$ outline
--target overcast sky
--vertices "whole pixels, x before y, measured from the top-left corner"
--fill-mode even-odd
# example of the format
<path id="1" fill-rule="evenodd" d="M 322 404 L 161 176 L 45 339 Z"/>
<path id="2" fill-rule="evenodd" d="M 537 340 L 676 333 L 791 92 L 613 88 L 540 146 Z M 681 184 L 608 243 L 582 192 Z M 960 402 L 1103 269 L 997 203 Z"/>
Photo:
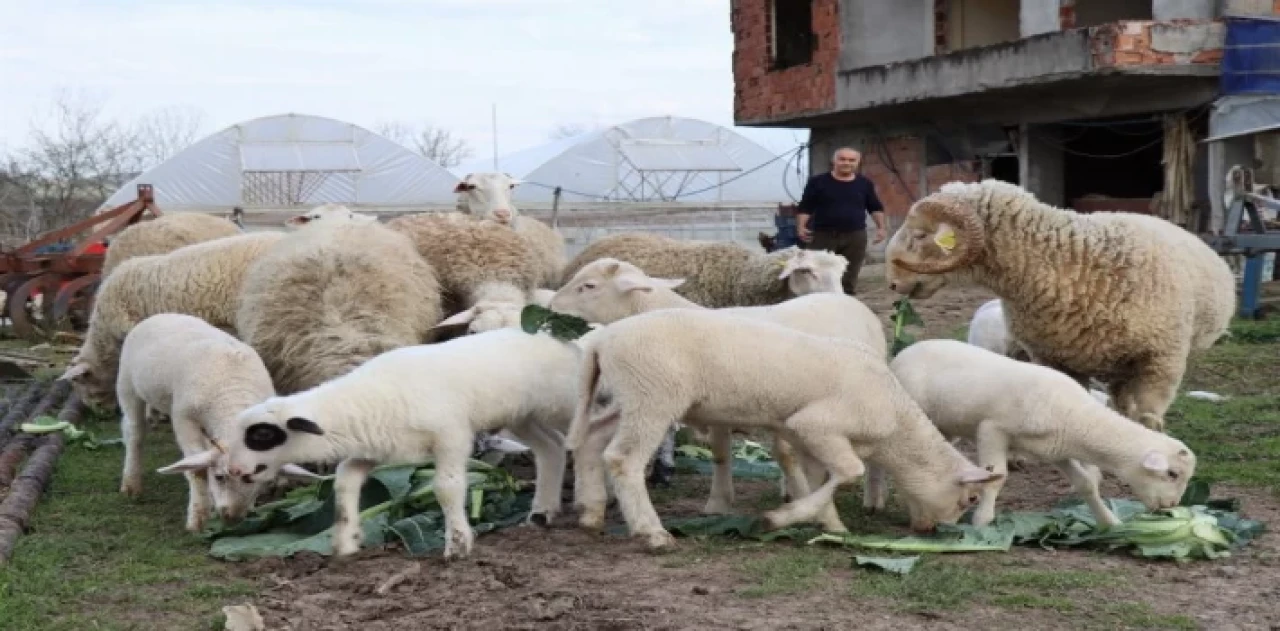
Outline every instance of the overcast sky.
<path id="1" fill-rule="evenodd" d="M 161 105 L 193 106 L 204 112 L 205 134 L 248 119 L 291 111 L 333 117 L 369 127 L 381 120 L 427 121 L 452 130 L 470 142 L 477 158 L 492 155 L 490 104 L 497 103 L 499 154 L 542 143 L 557 124 L 605 125 L 639 117 L 672 114 L 732 125 L 731 37 L 728 0 L 270 0 L 0 0 L 0 148 L 21 146 L 59 89 L 71 89 L 101 100 L 112 117 L 133 118 Z M 787 131 L 766 146 L 778 153 L 790 147 L 793 135 Z"/>

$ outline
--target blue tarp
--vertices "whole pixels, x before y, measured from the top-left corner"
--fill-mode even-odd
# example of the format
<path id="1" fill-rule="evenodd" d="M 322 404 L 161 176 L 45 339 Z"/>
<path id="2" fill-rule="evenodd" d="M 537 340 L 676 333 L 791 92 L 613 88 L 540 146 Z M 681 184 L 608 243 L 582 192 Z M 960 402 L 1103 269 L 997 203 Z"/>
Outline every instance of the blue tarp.
<path id="1" fill-rule="evenodd" d="M 1269 19 L 1230 18 L 1225 20 L 1226 28 L 1223 59 L 1221 65 L 1220 91 L 1223 95 L 1244 94 L 1280 94 L 1280 21 Z"/>

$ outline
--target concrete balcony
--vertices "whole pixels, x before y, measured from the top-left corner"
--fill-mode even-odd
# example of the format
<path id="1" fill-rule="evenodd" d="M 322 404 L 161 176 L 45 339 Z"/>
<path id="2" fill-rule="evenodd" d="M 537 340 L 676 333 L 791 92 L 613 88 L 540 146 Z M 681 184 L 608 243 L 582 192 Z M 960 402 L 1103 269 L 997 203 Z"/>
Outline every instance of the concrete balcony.
<path id="1" fill-rule="evenodd" d="M 1225 30 L 1220 22 L 1182 20 L 1169 22 L 1130 21 L 1032 36 L 1012 42 L 964 50 L 909 61 L 840 71 L 836 79 L 836 105 L 829 112 L 809 119 L 812 124 L 860 124 L 915 123 L 921 120 L 977 122 L 998 122 L 1013 116 L 1028 122 L 1111 115 L 1191 106 L 1214 98 Z"/>

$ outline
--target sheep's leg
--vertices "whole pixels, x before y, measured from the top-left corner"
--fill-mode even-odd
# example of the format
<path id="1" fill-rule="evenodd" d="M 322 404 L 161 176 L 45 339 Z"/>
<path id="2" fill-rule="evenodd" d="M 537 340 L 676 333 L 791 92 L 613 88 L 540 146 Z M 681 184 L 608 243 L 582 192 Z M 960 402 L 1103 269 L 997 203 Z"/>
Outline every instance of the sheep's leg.
<path id="1" fill-rule="evenodd" d="M 612 435 L 599 427 L 591 427 L 588 431 L 580 448 L 574 451 L 574 502 L 580 513 L 579 520 L 580 527 L 590 530 L 598 530 L 603 527 L 609 498 L 609 487 L 601 454 Z"/>
<path id="2" fill-rule="evenodd" d="M 854 481 L 865 473 L 866 467 L 854 450 L 851 442 L 847 436 L 830 432 L 833 426 L 839 427 L 833 420 L 841 417 L 822 407 L 811 406 L 800 411 L 786 421 L 786 425 L 793 433 L 807 459 L 811 458 L 828 471 L 827 481 L 811 493 L 765 514 L 765 518 L 771 529 L 782 528 L 798 522 L 816 519 L 831 504 L 837 487 Z M 806 481 L 811 483 L 816 479 L 806 475 Z"/>
<path id="3" fill-rule="evenodd" d="M 543 428 L 536 420 L 508 428 L 513 436 L 530 447 L 534 455 L 536 472 L 534 500 L 527 522 L 543 526 L 551 525 L 560 510 L 561 491 L 566 465 L 566 457 L 562 439 L 557 435 Z"/>
<path id="4" fill-rule="evenodd" d="M 1118 526 L 1121 522 L 1106 505 L 1101 496 L 1099 486 L 1101 479 L 1101 472 L 1095 465 L 1086 465 L 1074 459 L 1068 459 L 1055 463 L 1059 468 L 1069 479 L 1075 492 L 1081 497 L 1090 508 L 1099 524 L 1109 526 Z"/>
<path id="5" fill-rule="evenodd" d="M 1007 477 L 1010 442 L 1008 435 L 992 421 L 984 421 L 979 424 L 975 437 L 978 454 L 978 465 L 1002 476 L 999 479 L 983 485 L 978 506 L 974 512 L 972 520 L 973 525 L 982 527 L 994 520 L 996 500 Z"/>
<path id="6" fill-rule="evenodd" d="M 469 556 L 475 536 L 468 522 L 466 512 L 467 480 L 467 467 L 471 437 L 461 432 L 457 437 L 441 436 L 433 451 L 436 462 L 436 475 L 433 481 L 435 493 L 445 518 L 446 542 L 443 555 L 446 560 Z"/>
<path id="7" fill-rule="evenodd" d="M 197 533 L 203 530 L 206 517 L 211 513 L 212 504 L 208 481 L 208 472 L 206 468 L 194 471 L 184 472 L 189 488 L 189 498 L 186 530 Z M 171 410 L 170 419 L 172 430 L 184 456 L 190 456 L 205 450 L 212 448 L 200 427 L 185 410 Z"/>
<path id="8" fill-rule="evenodd" d="M 825 467 L 808 454 L 801 454 L 800 460 L 803 467 L 803 474 L 810 488 L 819 486 L 826 481 L 829 475 Z M 817 520 L 826 532 L 834 532 L 838 533 L 847 532 L 847 528 L 840 519 L 833 500 L 827 503 L 819 512 Z"/>
<path id="9" fill-rule="evenodd" d="M 1176 396 L 1176 391 L 1185 371 L 1185 352 L 1179 358 L 1171 357 L 1162 361 L 1154 361 L 1143 367 L 1131 380 L 1128 388 L 1131 394 L 1132 413 L 1129 417 L 1150 429 L 1160 432 L 1164 431 L 1164 416 Z"/>
<path id="10" fill-rule="evenodd" d="M 707 514 L 726 514 L 731 513 L 734 494 L 732 478 L 731 430 L 725 426 L 712 426 L 710 430 L 710 444 L 712 453 L 713 465 L 710 496 L 702 511 Z"/>
<path id="11" fill-rule="evenodd" d="M 888 488 L 888 475 L 885 469 L 873 463 L 868 462 L 863 488 L 863 506 L 868 512 L 873 513 L 884 510 L 887 502 Z"/>
<path id="12" fill-rule="evenodd" d="M 614 483 L 620 509 L 632 535 L 646 536 L 648 548 L 656 550 L 674 545 L 674 537 L 665 530 L 648 494 L 643 474 L 646 458 L 663 439 L 665 433 L 680 416 L 659 413 L 631 414 L 621 423 L 602 455 Z"/>
<path id="13" fill-rule="evenodd" d="M 674 425 L 667 431 L 652 458 L 650 472 L 645 482 L 651 486 L 660 486 L 669 487 L 674 470 L 674 460 L 675 440 L 677 429 Z"/>
<path id="14" fill-rule="evenodd" d="M 146 430 L 146 403 L 132 393 L 121 393 L 117 395 L 120 402 L 122 436 L 125 449 L 124 462 L 120 492 L 130 497 L 137 497 L 142 493 L 143 478 L 142 445 Z M 188 522 L 192 519 L 189 513 Z"/>
<path id="15" fill-rule="evenodd" d="M 362 486 L 376 463 L 372 460 L 349 458 L 338 464 L 334 481 L 334 489 L 336 517 L 331 540 L 335 556 L 341 557 L 353 554 L 358 551 L 363 538 L 359 512 L 359 497 Z"/>
<path id="16" fill-rule="evenodd" d="M 781 471 L 780 483 L 780 492 L 783 502 L 789 502 L 793 499 L 793 487 L 795 483 L 793 480 L 799 471 L 795 461 L 796 456 L 794 448 L 785 438 L 775 431 L 773 437 L 774 457 Z M 808 494 L 808 488 L 806 484 L 804 493 Z"/>

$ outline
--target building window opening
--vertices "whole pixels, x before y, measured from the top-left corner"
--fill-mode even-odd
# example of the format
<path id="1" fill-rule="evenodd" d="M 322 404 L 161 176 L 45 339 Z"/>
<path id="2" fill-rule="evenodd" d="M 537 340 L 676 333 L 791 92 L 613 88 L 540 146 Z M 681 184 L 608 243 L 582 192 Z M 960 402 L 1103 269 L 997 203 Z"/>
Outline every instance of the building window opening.
<path id="1" fill-rule="evenodd" d="M 1064 193 L 1068 204 L 1078 211 L 1087 212 L 1106 209 L 1148 213 L 1151 198 L 1163 188 L 1163 126 L 1158 116 L 1138 117 L 1123 119 L 1098 119 L 1057 125 L 1056 135 L 1062 152 Z"/>
<path id="2" fill-rule="evenodd" d="M 812 0 L 775 0 L 771 3 L 773 31 L 772 61 L 774 71 L 808 64 L 812 62 L 817 37 L 812 28 Z"/>

